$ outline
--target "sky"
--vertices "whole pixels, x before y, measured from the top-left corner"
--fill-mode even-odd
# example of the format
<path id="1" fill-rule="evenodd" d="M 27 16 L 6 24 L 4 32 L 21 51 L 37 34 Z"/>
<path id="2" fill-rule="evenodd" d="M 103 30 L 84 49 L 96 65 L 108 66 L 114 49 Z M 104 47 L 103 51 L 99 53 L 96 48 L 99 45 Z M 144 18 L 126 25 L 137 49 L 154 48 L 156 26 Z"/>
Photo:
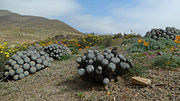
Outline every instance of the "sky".
<path id="1" fill-rule="evenodd" d="M 99 33 L 111 34 L 116 33 L 131 33 L 131 29 L 135 33 L 145 35 L 145 33 L 153 28 L 164 28 L 168 26 L 173 27 L 180 28 L 180 0 L 0 0 L 0 10 L 7 10 L 24 15 L 42 16 L 51 19 L 57 19 L 66 23 L 75 28 L 81 32 L 88 33 L 92 32 Z"/>

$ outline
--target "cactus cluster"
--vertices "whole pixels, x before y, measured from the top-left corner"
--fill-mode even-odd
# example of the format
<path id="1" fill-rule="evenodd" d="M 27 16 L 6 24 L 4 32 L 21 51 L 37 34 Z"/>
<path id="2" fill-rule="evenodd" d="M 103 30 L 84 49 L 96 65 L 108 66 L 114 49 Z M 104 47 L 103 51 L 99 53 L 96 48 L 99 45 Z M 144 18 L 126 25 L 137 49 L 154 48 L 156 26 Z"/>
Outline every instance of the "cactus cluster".
<path id="1" fill-rule="evenodd" d="M 55 59 L 59 59 L 64 55 L 71 55 L 72 54 L 70 49 L 66 46 L 62 44 L 61 45 L 55 44 L 50 44 L 52 45 L 48 45 L 48 46 L 44 48 L 44 51 L 48 53 L 50 57 L 54 58 Z"/>
<path id="2" fill-rule="evenodd" d="M 44 49 L 44 47 L 37 44 L 34 46 L 30 45 L 32 46 L 28 46 L 27 50 L 39 51 L 43 51 Z"/>
<path id="3" fill-rule="evenodd" d="M 175 40 L 176 35 L 180 35 L 180 30 L 173 27 L 166 27 L 165 30 L 161 29 L 152 29 L 152 30 L 147 32 L 145 36 L 146 37 L 150 37 L 156 40 L 158 40 L 160 38 L 165 38 Z"/>
<path id="4" fill-rule="evenodd" d="M 94 81 L 99 82 L 105 84 L 105 85 L 109 83 L 111 79 L 116 79 L 117 76 L 124 73 L 130 68 L 134 67 L 132 61 L 126 58 L 121 54 L 112 50 L 106 49 L 102 54 L 96 50 L 88 50 L 87 53 L 84 54 L 84 56 L 77 58 L 76 61 L 79 64 L 78 69 L 78 75 L 80 75 L 82 77 L 90 79 Z"/>
<path id="5" fill-rule="evenodd" d="M 38 51 L 40 52 L 33 50 L 35 51 L 31 50 L 26 50 L 28 51 L 19 51 L 15 53 L 17 54 L 12 55 L 12 56 L 9 60 L 6 66 L 5 67 L 6 70 L 4 74 L 5 76 L 9 76 L 7 77 L 15 80 L 17 80 L 22 79 L 29 75 L 30 74 L 36 73 L 38 71 L 47 67 L 50 67 L 51 65 L 52 60 L 53 62 L 53 58 L 50 58 L 48 54 L 47 53 L 43 51 Z"/>

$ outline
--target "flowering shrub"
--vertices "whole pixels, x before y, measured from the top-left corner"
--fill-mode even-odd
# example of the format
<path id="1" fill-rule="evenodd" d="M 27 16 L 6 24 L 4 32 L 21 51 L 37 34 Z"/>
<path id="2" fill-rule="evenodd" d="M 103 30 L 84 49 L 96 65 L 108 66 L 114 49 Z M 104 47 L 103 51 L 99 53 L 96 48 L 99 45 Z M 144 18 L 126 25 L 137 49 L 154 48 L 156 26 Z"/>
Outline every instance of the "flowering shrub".
<path id="1" fill-rule="evenodd" d="M 4 67 L 6 63 L 7 60 L 8 62 L 9 57 L 13 56 L 11 55 L 18 51 L 20 51 L 26 49 L 27 45 L 22 44 L 18 45 L 16 45 L 13 47 L 9 47 L 7 42 L 4 42 L 0 44 L 0 79 L 2 76 L 2 72 L 3 72 L 5 68 Z"/>
<path id="2" fill-rule="evenodd" d="M 128 51 L 133 52 L 144 52 L 150 50 L 156 50 L 160 49 L 161 50 L 167 48 L 165 47 L 170 47 L 176 45 L 176 44 L 173 40 L 169 40 L 164 38 L 159 38 L 159 40 L 155 40 L 150 38 L 146 38 L 142 39 L 139 39 L 135 42 L 134 43 L 128 50 Z"/>
<path id="3" fill-rule="evenodd" d="M 131 34 L 124 34 L 124 39 L 132 38 L 137 37 L 141 37 L 141 35 Z"/>

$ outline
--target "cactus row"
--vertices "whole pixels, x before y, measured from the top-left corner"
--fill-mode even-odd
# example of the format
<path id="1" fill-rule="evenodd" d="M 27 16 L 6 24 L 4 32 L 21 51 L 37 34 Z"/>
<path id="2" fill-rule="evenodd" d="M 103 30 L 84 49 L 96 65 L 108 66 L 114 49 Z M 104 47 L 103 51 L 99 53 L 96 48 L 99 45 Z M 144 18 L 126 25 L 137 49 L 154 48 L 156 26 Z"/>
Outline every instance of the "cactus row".
<path id="1" fill-rule="evenodd" d="M 48 53 L 50 57 L 54 58 L 55 59 L 59 59 L 64 55 L 71 55 L 72 54 L 70 49 L 66 46 L 62 44 L 61 45 L 55 44 L 50 44 L 52 45 L 48 45 L 48 46 L 44 48 L 44 51 Z"/>
<path id="2" fill-rule="evenodd" d="M 12 55 L 12 56 L 9 60 L 6 66 L 5 67 L 5 71 L 4 75 L 11 79 L 17 80 L 22 79 L 29 75 L 29 74 L 33 74 L 47 67 L 50 67 L 51 65 L 52 60 L 53 62 L 53 58 L 50 58 L 48 54 L 43 51 L 38 51 L 40 52 L 33 50 L 35 51 L 31 50 L 27 50 L 29 51 L 19 51 L 15 53 L 17 54 Z"/>
<path id="3" fill-rule="evenodd" d="M 156 40 L 158 40 L 160 38 L 165 38 L 173 40 L 175 40 L 176 35 L 180 35 L 180 30 L 173 27 L 166 27 L 165 30 L 161 29 L 152 29 L 152 30 L 147 32 L 145 36 L 146 37 L 150 37 Z"/>
<path id="4" fill-rule="evenodd" d="M 97 51 L 99 50 L 88 50 L 87 53 L 84 54 L 84 56 L 77 58 L 76 61 L 79 64 L 78 69 L 78 75 L 87 79 L 91 79 L 91 80 L 99 82 L 105 84 L 109 84 L 110 80 L 112 79 L 116 79 L 117 76 L 124 73 L 130 68 L 134 67 L 134 66 L 131 61 L 123 56 L 123 55 L 113 51 L 113 50 L 106 49 L 102 54 Z"/>

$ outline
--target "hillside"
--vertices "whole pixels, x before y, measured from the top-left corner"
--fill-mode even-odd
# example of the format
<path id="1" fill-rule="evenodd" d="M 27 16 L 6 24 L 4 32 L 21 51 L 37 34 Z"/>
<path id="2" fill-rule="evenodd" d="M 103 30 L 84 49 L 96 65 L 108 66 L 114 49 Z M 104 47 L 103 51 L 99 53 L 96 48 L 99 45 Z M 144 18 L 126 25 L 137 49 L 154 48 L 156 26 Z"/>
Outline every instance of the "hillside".
<path id="1" fill-rule="evenodd" d="M 29 42 L 37 40 L 44 39 L 50 37 L 52 37 L 58 34 L 71 33 L 80 33 L 80 32 L 68 25 L 63 22 L 56 20 L 52 20 L 45 18 L 41 17 L 31 16 L 22 15 L 5 10 L 0 10 L 0 36 L 1 34 L 0 41 L 5 40 L 11 43 L 19 42 L 20 41 Z"/>

